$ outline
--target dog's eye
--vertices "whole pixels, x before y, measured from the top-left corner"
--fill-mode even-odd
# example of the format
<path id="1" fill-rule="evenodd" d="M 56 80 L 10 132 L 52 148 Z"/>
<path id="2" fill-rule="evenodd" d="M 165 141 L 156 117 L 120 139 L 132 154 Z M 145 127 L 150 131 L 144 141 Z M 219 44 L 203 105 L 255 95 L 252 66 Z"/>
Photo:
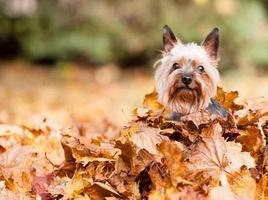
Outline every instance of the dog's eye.
<path id="1" fill-rule="evenodd" d="M 178 63 L 174 63 L 172 66 L 172 69 L 175 70 L 180 68 L 180 65 Z"/>
<path id="2" fill-rule="evenodd" d="M 200 73 L 204 72 L 205 71 L 203 66 L 201 65 L 200 64 L 197 68 Z"/>

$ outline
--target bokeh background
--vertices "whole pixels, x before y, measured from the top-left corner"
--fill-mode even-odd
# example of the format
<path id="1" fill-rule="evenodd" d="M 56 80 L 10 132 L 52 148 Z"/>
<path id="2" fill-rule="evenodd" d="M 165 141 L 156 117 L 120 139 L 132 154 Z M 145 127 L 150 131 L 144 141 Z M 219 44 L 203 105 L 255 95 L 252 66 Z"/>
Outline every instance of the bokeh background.
<path id="1" fill-rule="evenodd" d="M 19 122 L 36 115 L 49 116 L 55 124 L 73 123 L 80 127 L 80 122 L 93 132 L 101 127 L 107 131 L 112 125 L 121 125 L 127 122 L 132 109 L 140 105 L 144 95 L 153 89 L 153 63 L 161 57 L 159 52 L 162 48 L 162 28 L 164 24 L 168 24 L 184 42 L 201 42 L 210 30 L 215 27 L 219 27 L 221 32 L 221 45 L 220 50 L 221 60 L 219 69 L 222 75 L 222 86 L 227 90 L 238 90 L 242 99 L 254 98 L 263 96 L 268 98 L 268 0 L 137 0 L 133 1 L 115 0 L 0 0 L 0 121 L 12 123 Z"/>

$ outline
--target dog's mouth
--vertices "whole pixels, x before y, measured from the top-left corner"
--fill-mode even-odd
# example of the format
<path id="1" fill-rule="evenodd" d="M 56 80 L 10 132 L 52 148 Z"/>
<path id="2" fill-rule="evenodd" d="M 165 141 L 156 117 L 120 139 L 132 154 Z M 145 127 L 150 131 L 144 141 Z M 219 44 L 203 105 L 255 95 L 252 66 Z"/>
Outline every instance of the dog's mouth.
<path id="1" fill-rule="evenodd" d="M 183 87 L 178 87 L 174 90 L 173 91 L 171 97 L 172 99 L 173 97 L 176 98 L 177 96 L 178 95 L 192 95 L 197 96 L 197 97 L 201 95 L 201 93 L 200 89 L 195 87 L 196 88 L 192 88 L 188 86 L 181 86 Z"/>
<path id="2" fill-rule="evenodd" d="M 183 86 L 185 87 L 180 87 L 176 88 L 175 93 L 184 92 L 188 92 L 186 91 L 191 92 L 198 92 L 198 89 L 196 88 L 192 88 L 188 86 Z"/>

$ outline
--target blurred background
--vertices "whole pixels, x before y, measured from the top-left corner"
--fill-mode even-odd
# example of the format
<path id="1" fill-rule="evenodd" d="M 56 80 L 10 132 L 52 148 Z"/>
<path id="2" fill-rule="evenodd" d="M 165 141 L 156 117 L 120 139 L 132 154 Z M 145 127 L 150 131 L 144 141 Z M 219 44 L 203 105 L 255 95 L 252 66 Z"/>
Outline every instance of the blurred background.
<path id="1" fill-rule="evenodd" d="M 219 27 L 221 32 L 221 45 L 220 50 L 221 60 L 219 69 L 223 77 L 221 85 L 228 90 L 238 90 L 241 98 L 253 98 L 263 96 L 268 98 L 268 0 L 137 0 L 133 1 L 115 0 L 0 0 L 0 110 L 0 122 L 16 122 L 38 113 L 52 118 L 62 123 L 70 116 L 76 121 L 92 122 L 90 127 L 98 121 L 103 125 L 103 119 L 108 124 L 123 124 L 129 120 L 128 116 L 132 109 L 140 105 L 144 95 L 153 89 L 153 63 L 161 57 L 159 52 L 162 48 L 162 28 L 164 24 L 168 24 L 182 41 L 187 42 L 193 41 L 201 42 L 212 28 Z"/>

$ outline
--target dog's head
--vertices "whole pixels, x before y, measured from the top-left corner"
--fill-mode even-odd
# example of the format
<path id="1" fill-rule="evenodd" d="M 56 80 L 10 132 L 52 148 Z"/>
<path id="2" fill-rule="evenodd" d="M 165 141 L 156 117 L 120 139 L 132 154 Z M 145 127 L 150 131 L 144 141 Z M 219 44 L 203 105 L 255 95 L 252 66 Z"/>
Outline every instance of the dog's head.
<path id="1" fill-rule="evenodd" d="M 207 107 L 211 98 L 215 96 L 219 79 L 219 74 L 217 69 L 218 57 L 219 35 L 219 30 L 216 28 L 211 31 L 203 42 L 199 45 L 194 43 L 184 44 L 176 38 L 174 34 L 168 26 L 164 26 L 163 31 L 164 52 L 162 57 L 157 64 L 156 74 L 155 72 L 156 87 L 158 94 L 158 100 L 167 108 L 172 111 L 181 113 L 182 114 L 187 114 L 196 112 Z"/>

